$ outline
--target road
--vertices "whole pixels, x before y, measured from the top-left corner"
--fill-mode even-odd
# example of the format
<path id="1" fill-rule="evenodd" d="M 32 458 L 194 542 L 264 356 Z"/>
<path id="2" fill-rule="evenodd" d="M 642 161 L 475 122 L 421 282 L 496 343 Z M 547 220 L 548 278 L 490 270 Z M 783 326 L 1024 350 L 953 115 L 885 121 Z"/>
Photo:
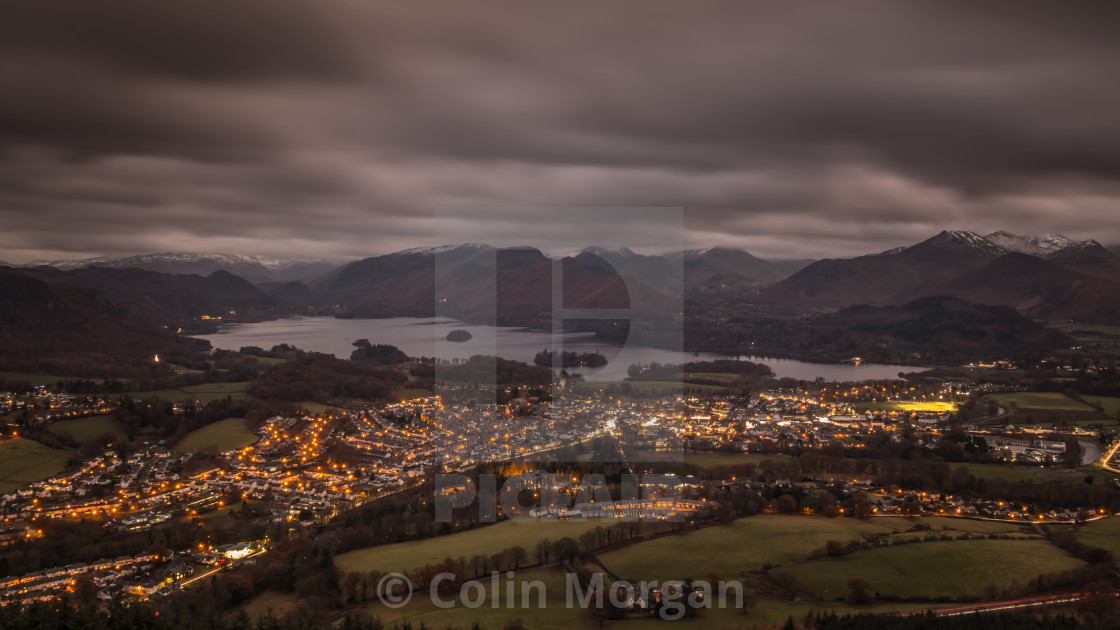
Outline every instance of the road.
<path id="1" fill-rule="evenodd" d="M 1067 593 L 1063 594 L 1033 598 L 1019 599 L 946 609 L 932 610 L 933 614 L 940 616 L 956 616 L 980 613 L 998 612 L 1050 605 L 1077 602 L 1093 593 Z M 1112 593 L 1115 597 L 1120 591 L 1113 591 Z"/>
<path id="2" fill-rule="evenodd" d="M 198 575 L 194 575 L 178 583 L 180 587 L 185 587 L 197 581 L 213 575 L 221 571 L 224 567 L 219 566 Z M 262 554 L 266 551 L 263 547 L 239 560 L 235 561 L 234 565 L 248 559 L 253 558 Z"/>
<path id="3" fill-rule="evenodd" d="M 1104 451 L 1104 453 L 1098 461 L 1102 468 L 1111 472 L 1120 473 L 1120 469 L 1112 466 L 1110 462 L 1115 455 L 1118 449 L 1120 449 L 1120 440 L 1117 440 Z"/>

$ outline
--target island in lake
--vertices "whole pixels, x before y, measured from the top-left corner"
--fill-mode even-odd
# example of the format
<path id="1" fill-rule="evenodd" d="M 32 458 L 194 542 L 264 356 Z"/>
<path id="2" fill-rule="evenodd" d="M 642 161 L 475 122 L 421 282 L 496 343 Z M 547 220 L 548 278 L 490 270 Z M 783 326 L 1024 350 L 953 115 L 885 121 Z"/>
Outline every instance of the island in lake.
<path id="1" fill-rule="evenodd" d="M 561 363 L 560 367 L 564 368 L 579 367 L 599 367 L 607 364 L 607 358 L 597 352 L 593 353 L 579 353 L 566 351 L 561 353 Z M 534 358 L 534 363 L 539 366 L 553 367 L 556 356 L 556 351 L 550 351 L 546 349 L 536 354 Z"/>
<path id="2" fill-rule="evenodd" d="M 473 336 L 469 331 L 461 329 L 457 329 L 449 332 L 446 336 L 446 341 L 459 342 L 464 342 L 470 340 Z"/>

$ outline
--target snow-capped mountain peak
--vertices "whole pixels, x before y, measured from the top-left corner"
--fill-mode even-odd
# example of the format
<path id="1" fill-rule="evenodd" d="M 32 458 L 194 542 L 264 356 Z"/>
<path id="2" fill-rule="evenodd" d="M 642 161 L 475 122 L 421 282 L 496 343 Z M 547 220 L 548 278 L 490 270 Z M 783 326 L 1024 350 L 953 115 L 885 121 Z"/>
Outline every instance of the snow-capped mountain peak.
<path id="1" fill-rule="evenodd" d="M 604 259 L 622 258 L 631 257 L 636 255 L 633 251 L 626 247 L 614 248 L 607 248 L 600 246 L 591 246 L 582 250 L 583 253 L 594 255 Z"/>
<path id="2" fill-rule="evenodd" d="M 426 246 L 410 248 L 394 252 L 395 255 L 412 255 L 416 254 L 431 255 L 436 255 L 459 251 L 474 252 L 490 251 L 497 248 L 490 245 L 475 243 L 465 243 L 463 244 L 451 244 L 436 246 Z"/>
<path id="3" fill-rule="evenodd" d="M 984 237 L 990 242 L 1008 252 L 1015 252 L 1038 256 L 1045 256 L 1079 243 L 1059 234 L 1054 233 L 1041 236 L 1023 236 L 1010 233 L 1006 231 L 998 231 Z"/>
<path id="4" fill-rule="evenodd" d="M 87 268 L 92 266 L 119 269 L 135 268 L 163 273 L 208 275 L 218 270 L 223 270 L 242 277 L 251 282 L 285 281 L 319 272 L 336 265 L 320 260 L 297 260 L 248 255 L 214 254 L 200 254 L 181 252 L 161 252 L 123 257 L 104 256 L 82 259 L 43 261 L 35 261 L 22 266 L 27 267 L 48 266 L 65 271 Z"/>
<path id="5" fill-rule="evenodd" d="M 919 246 L 958 250 L 969 250 L 997 254 L 1006 253 L 1003 249 L 976 233 L 969 231 L 946 230 L 933 237 L 919 244 Z"/>

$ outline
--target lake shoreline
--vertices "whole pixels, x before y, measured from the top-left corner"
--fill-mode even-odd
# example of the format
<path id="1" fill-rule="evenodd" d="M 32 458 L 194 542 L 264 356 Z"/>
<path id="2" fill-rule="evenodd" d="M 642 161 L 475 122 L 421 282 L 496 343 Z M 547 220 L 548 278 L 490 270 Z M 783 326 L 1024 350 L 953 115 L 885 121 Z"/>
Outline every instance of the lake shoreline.
<path id="1" fill-rule="evenodd" d="M 307 351 L 324 352 L 343 358 L 349 357 L 354 339 L 366 338 L 373 343 L 394 344 L 409 356 L 464 360 L 473 354 L 496 354 L 504 358 L 531 363 L 535 354 L 554 345 L 552 332 L 536 331 L 521 327 L 500 327 L 435 317 L 359 318 L 338 318 L 327 316 L 293 316 L 258 322 L 231 322 L 218 324 L 215 332 L 196 336 L 209 342 L 215 348 L 236 350 L 249 345 L 267 348 L 280 343 L 286 343 Z M 925 366 L 882 364 L 818 363 L 791 357 L 752 355 L 718 352 L 682 352 L 647 346 L 631 346 L 597 338 L 593 332 L 563 332 L 563 350 L 598 352 L 608 355 L 608 365 L 599 368 L 580 370 L 589 381 L 624 381 L 629 365 L 657 363 L 679 365 L 693 361 L 735 359 L 768 365 L 778 379 L 787 377 L 808 381 L 823 379 L 832 382 L 899 379 L 898 374 L 929 369 Z M 456 328 L 471 330 L 473 338 L 466 342 L 447 342 L 446 334 Z"/>

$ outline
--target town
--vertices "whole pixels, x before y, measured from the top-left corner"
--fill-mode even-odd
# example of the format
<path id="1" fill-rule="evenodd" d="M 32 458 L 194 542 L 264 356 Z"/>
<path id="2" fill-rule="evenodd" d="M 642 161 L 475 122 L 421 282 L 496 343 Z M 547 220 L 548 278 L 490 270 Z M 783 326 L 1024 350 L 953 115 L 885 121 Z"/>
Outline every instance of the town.
<path id="1" fill-rule="evenodd" d="M 984 451 L 984 466 L 1016 463 L 1056 469 L 1110 462 L 1116 449 L 1105 452 L 1100 443 L 1109 436 L 1098 426 L 1019 426 L 956 417 L 956 403 L 987 389 L 954 383 L 920 389 L 900 382 L 770 389 L 754 396 L 680 394 L 637 398 L 559 388 L 552 401 L 516 398 L 505 404 L 456 401 L 456 392 L 351 409 L 336 408 L 268 418 L 253 427 L 253 442 L 230 450 L 182 451 L 157 439 L 110 442 L 61 473 L 0 496 L 0 549 L 38 540 L 49 523 L 91 523 L 123 535 L 159 530 L 183 523 L 204 525 L 211 516 L 236 509 L 257 525 L 246 539 L 190 541 L 177 547 L 169 535 L 165 543 L 132 555 L 40 567 L 0 580 L 0 599 L 10 602 L 40 601 L 86 589 L 101 599 L 162 597 L 217 571 L 249 563 L 269 548 L 269 540 L 295 528 L 315 527 L 361 505 L 429 483 L 435 475 L 470 471 L 485 463 L 528 461 L 580 461 L 604 438 L 617 445 L 616 458 L 631 470 L 678 464 L 688 467 L 670 497 L 647 496 L 607 503 L 579 501 L 595 492 L 580 475 L 560 478 L 536 471 L 536 495 L 568 497 L 570 503 L 535 506 L 530 514 L 539 519 L 668 520 L 714 518 L 719 495 L 746 492 L 758 498 L 758 511 L 851 518 L 942 516 L 1042 523 L 1081 523 L 1110 514 L 1117 506 L 1085 504 L 1042 509 L 1029 502 L 923 486 L 877 482 L 879 466 L 838 464 L 844 453 L 879 448 L 943 448 L 951 438 L 965 441 L 965 448 Z M 0 393 L 1 410 L 23 418 L 25 426 L 44 430 L 56 422 L 112 413 L 120 396 L 68 394 L 42 385 L 29 394 Z M 193 403 L 176 403 L 173 411 L 181 414 Z M 19 439 L 17 428 L 4 439 Z"/>

